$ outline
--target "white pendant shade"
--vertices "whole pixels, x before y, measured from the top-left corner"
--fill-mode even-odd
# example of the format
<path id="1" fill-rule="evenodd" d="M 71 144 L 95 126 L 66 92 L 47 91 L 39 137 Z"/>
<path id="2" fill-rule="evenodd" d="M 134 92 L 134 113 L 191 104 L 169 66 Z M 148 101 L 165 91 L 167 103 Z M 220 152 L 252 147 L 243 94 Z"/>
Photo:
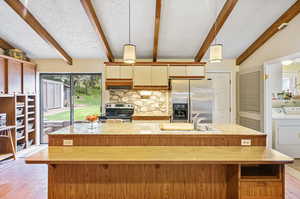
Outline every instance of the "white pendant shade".
<path id="1" fill-rule="evenodd" d="M 222 52 L 223 48 L 223 45 L 221 44 L 213 44 L 215 45 L 211 45 L 210 50 L 210 62 L 213 63 L 217 63 L 221 62 L 223 58 Z"/>
<path id="2" fill-rule="evenodd" d="M 125 44 L 123 50 L 123 62 L 126 63 L 131 64 L 136 63 L 136 46 L 131 44 Z"/>

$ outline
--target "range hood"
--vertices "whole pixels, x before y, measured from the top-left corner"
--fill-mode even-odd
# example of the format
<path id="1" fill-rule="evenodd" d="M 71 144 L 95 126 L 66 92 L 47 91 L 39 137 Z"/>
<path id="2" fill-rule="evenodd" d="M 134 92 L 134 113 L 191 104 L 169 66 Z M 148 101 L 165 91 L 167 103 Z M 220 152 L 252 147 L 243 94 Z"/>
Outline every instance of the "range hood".
<path id="1" fill-rule="evenodd" d="M 131 79 L 107 79 L 105 83 L 106 89 L 132 89 L 133 85 L 133 80 Z"/>

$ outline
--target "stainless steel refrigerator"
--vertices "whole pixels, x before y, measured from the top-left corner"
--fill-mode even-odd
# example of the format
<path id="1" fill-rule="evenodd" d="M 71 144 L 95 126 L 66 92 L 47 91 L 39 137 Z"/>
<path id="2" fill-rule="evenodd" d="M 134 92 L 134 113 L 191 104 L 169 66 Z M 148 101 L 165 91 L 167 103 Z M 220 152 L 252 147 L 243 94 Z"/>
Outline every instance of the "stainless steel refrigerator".
<path id="1" fill-rule="evenodd" d="M 214 105 L 214 91 L 212 87 L 212 80 L 198 79 L 171 79 L 171 94 L 172 118 L 172 122 L 192 122 L 194 121 L 202 123 L 212 123 L 212 117 Z"/>

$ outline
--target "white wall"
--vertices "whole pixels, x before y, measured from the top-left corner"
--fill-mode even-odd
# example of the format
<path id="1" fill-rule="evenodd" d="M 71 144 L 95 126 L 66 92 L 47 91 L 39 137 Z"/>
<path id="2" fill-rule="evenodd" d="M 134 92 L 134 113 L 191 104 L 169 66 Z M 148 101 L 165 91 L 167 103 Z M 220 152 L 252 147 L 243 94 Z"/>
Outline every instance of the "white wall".
<path id="1" fill-rule="evenodd" d="M 276 34 L 270 39 L 262 46 L 251 56 L 243 63 L 240 66 L 240 71 L 244 70 L 249 67 L 262 67 L 263 63 L 265 62 L 292 54 L 299 52 L 300 52 L 300 15 L 299 15 L 293 19 L 286 28 Z"/>
<path id="2" fill-rule="evenodd" d="M 54 72 L 52 73 L 59 72 L 57 73 L 62 72 L 85 73 L 83 72 L 90 73 L 102 73 L 104 70 L 104 65 L 103 60 L 99 59 L 74 59 L 73 61 L 73 65 L 69 65 L 64 61 L 61 59 L 35 59 L 34 62 L 37 63 L 37 71 L 40 72 Z"/>
<path id="3" fill-rule="evenodd" d="M 278 93 L 282 91 L 282 67 L 281 63 L 275 63 L 274 65 L 273 63 L 270 71 L 271 92 L 274 93 Z"/>
<path id="4" fill-rule="evenodd" d="M 270 64 L 274 64 L 273 60 L 276 60 L 280 58 L 300 52 L 300 14 L 291 21 L 287 27 L 276 34 L 271 38 L 262 46 L 259 49 L 255 51 L 253 55 L 248 58 L 245 62 L 240 65 L 240 73 L 245 73 L 251 71 L 260 71 L 264 72 L 264 64 L 266 63 Z M 256 113 L 256 117 L 261 118 L 263 125 L 264 132 L 268 134 L 268 142 L 270 147 L 271 145 L 272 133 L 271 122 L 268 122 L 271 116 L 268 113 L 269 105 L 267 101 L 271 101 L 271 96 L 263 95 L 263 98 L 266 98 L 266 102 L 264 102 L 264 99 L 261 100 L 263 107 L 260 112 L 261 113 Z M 261 93 L 265 93 L 263 86 L 261 89 Z M 261 81 L 265 84 L 265 80 L 264 80 L 262 75 Z M 264 86 L 269 87 L 269 85 L 267 84 Z"/>

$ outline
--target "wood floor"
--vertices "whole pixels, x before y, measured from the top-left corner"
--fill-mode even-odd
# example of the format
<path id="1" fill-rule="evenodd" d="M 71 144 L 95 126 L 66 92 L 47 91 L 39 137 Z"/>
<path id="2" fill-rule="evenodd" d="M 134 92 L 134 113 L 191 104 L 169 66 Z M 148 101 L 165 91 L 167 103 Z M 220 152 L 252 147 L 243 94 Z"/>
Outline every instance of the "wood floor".
<path id="1" fill-rule="evenodd" d="M 24 163 L 24 159 L 20 158 L 15 161 L 8 161 L 0 163 L 0 199 L 17 199 L 21 198 L 28 199 L 47 199 L 47 167 L 44 165 L 27 165 Z M 286 176 L 286 199 L 300 199 L 300 179 L 299 179 L 288 174 Z"/>

